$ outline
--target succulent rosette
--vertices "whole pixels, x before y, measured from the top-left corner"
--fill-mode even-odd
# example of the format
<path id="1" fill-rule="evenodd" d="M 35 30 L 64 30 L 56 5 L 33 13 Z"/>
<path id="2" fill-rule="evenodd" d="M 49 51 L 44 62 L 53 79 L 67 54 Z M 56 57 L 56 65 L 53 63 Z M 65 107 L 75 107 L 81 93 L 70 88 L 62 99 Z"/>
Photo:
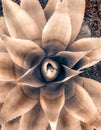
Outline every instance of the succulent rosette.
<path id="1" fill-rule="evenodd" d="M 79 74 L 83 72 L 83 69 L 90 67 L 97 63 L 101 60 L 101 38 L 88 38 L 76 39 L 79 33 L 81 28 L 85 10 L 85 0 L 49 0 L 47 5 L 43 10 L 38 0 L 21 0 L 20 6 L 10 0 L 2 0 L 3 10 L 4 17 L 0 17 L 0 38 L 1 36 L 0 43 L 0 101 L 1 105 L 0 118 L 1 130 L 68 130 L 92 130 L 95 128 L 100 128 L 101 124 L 101 118 L 100 114 L 101 110 L 101 105 L 100 101 L 101 97 L 101 84 L 94 80 L 82 77 L 81 78 Z"/>

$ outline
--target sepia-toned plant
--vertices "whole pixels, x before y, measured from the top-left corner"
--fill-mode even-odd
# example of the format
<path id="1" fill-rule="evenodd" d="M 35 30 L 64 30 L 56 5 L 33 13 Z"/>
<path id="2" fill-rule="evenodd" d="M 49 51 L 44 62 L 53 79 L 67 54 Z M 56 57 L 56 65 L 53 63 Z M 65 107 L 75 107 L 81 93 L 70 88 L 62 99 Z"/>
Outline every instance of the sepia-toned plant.
<path id="1" fill-rule="evenodd" d="M 101 126 L 101 101 L 100 103 L 101 95 L 101 83 L 91 79 L 80 77 L 80 73 L 82 73 L 85 68 L 92 66 L 97 63 L 101 60 L 101 38 L 83 38 L 78 40 L 77 37 L 80 31 L 82 25 L 85 9 L 85 0 L 49 0 L 47 5 L 43 10 L 38 0 L 21 0 L 20 6 L 10 0 L 2 0 L 3 10 L 4 17 L 0 17 L 0 104 L 0 118 L 1 130 L 93 130 L 94 128 L 99 129 Z"/>

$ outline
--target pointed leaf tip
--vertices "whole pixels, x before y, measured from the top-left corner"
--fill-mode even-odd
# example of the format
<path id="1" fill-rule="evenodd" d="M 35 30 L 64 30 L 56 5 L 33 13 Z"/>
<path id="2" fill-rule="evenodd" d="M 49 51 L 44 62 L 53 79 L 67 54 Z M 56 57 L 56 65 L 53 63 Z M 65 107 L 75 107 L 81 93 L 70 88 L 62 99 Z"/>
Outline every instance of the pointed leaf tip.
<path id="1" fill-rule="evenodd" d="M 49 123 L 48 122 L 47 118 L 44 113 L 40 105 L 38 103 L 36 106 L 32 108 L 29 112 L 26 113 L 21 117 L 19 130 L 46 130 L 47 127 Z M 35 116 L 32 116 L 33 115 Z"/>
<path id="2" fill-rule="evenodd" d="M 81 39 L 76 41 L 66 49 L 68 50 L 71 51 L 69 50 L 74 51 L 88 51 L 96 49 L 100 47 L 101 47 L 101 38 L 83 38 Z"/>
<path id="3" fill-rule="evenodd" d="M 92 79 L 81 77 L 83 78 L 79 77 L 78 76 L 78 81 L 77 81 L 80 85 L 84 86 L 83 87 L 89 94 L 95 104 L 97 108 L 101 115 L 101 105 L 100 101 L 101 97 L 101 83 Z"/>
<path id="4" fill-rule="evenodd" d="M 71 68 L 73 68 L 74 65 L 88 53 L 90 51 L 73 52 L 71 51 L 62 51 L 58 53 L 54 56 L 54 59 L 61 64 L 65 65 Z"/>
<path id="5" fill-rule="evenodd" d="M 22 84 L 27 85 L 34 87 L 40 87 L 44 86 L 45 83 L 44 83 L 40 74 L 40 69 L 36 66 L 30 69 L 22 76 L 16 81 L 18 84 Z"/>
<path id="6" fill-rule="evenodd" d="M 19 77 L 25 73 L 25 70 L 13 63 L 8 54 L 8 53 L 3 52 L 1 53 L 0 54 L 0 80 L 3 81 L 13 81 L 17 79 Z"/>
<path id="7" fill-rule="evenodd" d="M 73 79 L 69 82 L 71 83 L 69 84 L 67 84 L 67 86 L 69 85 L 70 89 L 72 87 L 71 93 L 72 91 L 72 96 L 70 96 L 70 93 L 68 91 L 68 87 L 66 89 L 66 100 L 65 105 L 67 109 L 67 111 L 71 113 L 75 118 L 86 123 L 88 123 L 97 119 L 99 116 L 100 115 L 99 112 L 98 112 L 96 107 L 90 96 L 81 85 L 79 85 L 75 79 Z"/>
<path id="8" fill-rule="evenodd" d="M 0 36 L 2 37 L 2 39 L 4 42 L 7 48 L 7 50 L 13 62 L 18 65 L 26 69 L 28 69 L 32 67 L 37 64 L 44 58 L 45 54 L 42 48 L 39 47 L 36 43 L 29 40 L 25 40 L 13 38 L 9 37 L 5 35 Z"/>
<path id="9" fill-rule="evenodd" d="M 85 0 L 74 0 L 76 1 L 72 0 L 67 0 L 69 1 L 68 4 L 70 16 L 71 20 L 72 30 L 71 40 L 70 43 L 73 43 L 76 38 L 77 37 L 79 32 L 82 25 L 83 20 L 84 16 L 85 8 Z"/>
<path id="10" fill-rule="evenodd" d="M 19 85 L 17 86 L 12 90 L 10 92 L 7 96 L 1 110 L 0 115 L 0 123 L 4 123 L 9 121 L 13 119 L 22 115 L 32 109 L 38 102 L 38 98 L 33 98 L 32 98 L 24 91 L 24 87 L 23 85 Z M 36 95 L 33 91 L 33 97 L 35 94 L 35 97 L 37 96 Z M 11 98 L 12 97 L 14 98 Z"/>
<path id="11" fill-rule="evenodd" d="M 77 64 L 73 67 L 77 70 L 81 70 L 92 66 L 96 64 L 101 61 L 101 47 L 98 48 L 88 52 L 78 63 L 77 61 Z"/>
<path id="12" fill-rule="evenodd" d="M 14 2 L 10 0 L 4 0 L 2 1 L 3 7 L 3 12 L 5 17 L 5 21 L 9 32 L 12 37 L 14 37 L 24 39 L 35 40 L 40 40 L 41 36 L 41 32 L 37 24 L 27 12 Z"/>
<path id="13" fill-rule="evenodd" d="M 21 0 L 21 4 L 20 5 L 33 19 L 34 20 L 35 20 L 41 32 L 43 28 L 46 22 L 46 21 L 45 17 L 44 12 L 38 0 L 29 0 L 31 1 L 27 0 Z"/>
<path id="14" fill-rule="evenodd" d="M 61 66 L 63 66 L 63 70 L 61 75 L 63 75 L 59 77 L 56 82 L 53 83 L 62 83 L 69 80 L 70 79 L 82 73 L 84 71 L 77 71 L 70 68 L 64 65 Z"/>
<path id="15" fill-rule="evenodd" d="M 68 6 L 65 4 L 63 3 L 67 1 L 64 1 L 60 3 L 60 6 L 59 4 L 51 17 L 48 21 L 43 30 L 42 38 L 43 44 L 44 47 L 47 43 L 48 45 L 48 42 L 52 41 L 52 42 L 56 41 L 60 42 L 61 45 L 60 45 L 64 50 L 65 48 L 69 42 L 71 37 L 71 21 L 70 16 L 68 10 Z"/>

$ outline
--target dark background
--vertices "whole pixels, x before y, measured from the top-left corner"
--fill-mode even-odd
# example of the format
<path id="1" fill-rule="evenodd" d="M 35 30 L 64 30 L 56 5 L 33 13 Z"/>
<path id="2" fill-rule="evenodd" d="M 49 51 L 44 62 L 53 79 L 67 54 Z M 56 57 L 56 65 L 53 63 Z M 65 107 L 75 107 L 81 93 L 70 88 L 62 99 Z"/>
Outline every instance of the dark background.
<path id="1" fill-rule="evenodd" d="M 91 37 L 101 37 L 101 0 L 86 0 L 86 8 L 85 12 L 84 23 L 86 23 L 88 26 L 91 32 Z M 94 79 L 100 82 L 101 82 L 101 62 L 97 63 L 99 64 L 94 65 L 94 66 L 87 69 L 85 69 L 85 72 L 80 76 L 82 76 Z M 43 8 L 46 6 L 48 0 L 39 0 Z M 2 10 L 2 5 L 1 0 L 0 1 L 0 16 L 2 16 L 3 15 Z M 19 5 L 20 1 L 20 0 L 12 0 L 18 3 Z"/>

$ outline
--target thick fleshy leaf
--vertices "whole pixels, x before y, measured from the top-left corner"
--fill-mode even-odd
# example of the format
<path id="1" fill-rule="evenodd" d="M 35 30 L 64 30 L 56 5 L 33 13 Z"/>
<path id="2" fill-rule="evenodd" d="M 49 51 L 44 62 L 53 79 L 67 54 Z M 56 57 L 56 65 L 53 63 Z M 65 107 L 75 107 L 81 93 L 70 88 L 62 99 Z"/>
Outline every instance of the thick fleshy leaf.
<path id="1" fill-rule="evenodd" d="M 56 7 L 57 0 L 48 0 L 48 2 L 44 10 L 45 15 L 48 22 L 49 19 L 52 15 L 55 10 L 55 5 Z"/>
<path id="2" fill-rule="evenodd" d="M 3 125 L 2 126 L 1 130 L 19 130 L 19 122 L 20 124 L 19 118 L 17 118 Z"/>
<path id="3" fill-rule="evenodd" d="M 72 51 L 88 51 L 101 47 L 101 38 L 85 38 L 78 40 L 68 47 L 67 50 Z"/>
<path id="4" fill-rule="evenodd" d="M 85 8 L 85 0 L 74 0 L 76 1 L 72 0 L 67 0 L 68 2 L 68 7 L 70 15 L 72 28 L 72 32 L 71 43 L 75 40 L 80 30 L 83 20 Z M 48 2 L 46 7 L 44 11 L 45 11 L 46 19 L 48 20 L 52 15 L 55 10 L 56 2 L 56 0 L 49 0 L 49 2 Z"/>
<path id="5" fill-rule="evenodd" d="M 4 102 L 7 95 L 16 85 L 15 83 L 11 82 L 4 82 L 0 81 L 0 103 Z"/>
<path id="6" fill-rule="evenodd" d="M 94 103 L 87 92 L 86 93 L 85 89 L 80 86 L 75 80 L 76 79 L 72 79 L 70 82 L 66 82 L 68 83 L 64 85 L 66 85 L 65 88 L 66 97 L 65 106 L 66 107 L 68 112 L 72 114 L 73 116 L 79 120 L 89 124 L 91 124 L 95 126 L 101 126 L 101 118 L 99 113 L 98 112 L 96 107 Z"/>
<path id="7" fill-rule="evenodd" d="M 52 130 L 56 130 L 58 119 L 59 116 L 62 108 L 63 108 L 64 103 L 65 99 L 64 94 L 64 89 L 60 87 L 59 89 L 58 87 L 58 89 L 54 87 L 54 90 L 53 87 L 52 85 L 53 85 L 52 83 L 50 86 L 48 86 L 47 84 L 45 87 L 41 88 L 40 93 L 40 102 L 43 109 L 47 117 L 50 124 Z M 50 87 L 51 86 L 52 86 L 52 88 L 50 88 Z M 51 89 L 49 91 L 49 88 Z"/>
<path id="8" fill-rule="evenodd" d="M 14 62 L 20 66 L 24 68 L 28 69 L 33 66 L 37 64 L 38 64 L 39 61 L 44 58 L 44 54 L 45 55 L 43 50 L 35 43 L 29 40 L 23 40 L 19 39 L 11 38 L 5 35 L 1 35 L 2 40 L 3 40 L 5 45 L 7 48 L 7 50 L 10 56 L 13 61 Z"/>
<path id="9" fill-rule="evenodd" d="M 6 47 L 5 47 L 3 42 L 1 38 L 0 39 L 0 52 L 7 52 L 7 51 Z"/>
<path id="10" fill-rule="evenodd" d="M 21 76 L 25 73 L 25 70 L 17 65 L 13 63 L 8 54 L 8 53 L 3 52 L 1 53 L 0 54 L 0 80 L 3 81 L 13 81 L 20 77 Z"/>
<path id="11" fill-rule="evenodd" d="M 78 76 L 77 81 L 87 92 L 88 92 L 95 104 L 99 112 L 101 113 L 101 105 L 100 101 L 101 97 L 101 83 L 94 80 L 93 79 L 85 78 L 81 77 L 83 78 L 79 77 Z"/>
<path id="12" fill-rule="evenodd" d="M 20 5 L 23 9 L 27 11 L 27 12 L 33 19 L 34 20 L 35 20 L 38 25 L 40 29 L 41 32 L 43 28 L 46 22 L 46 21 L 45 17 L 44 12 L 38 0 L 29 0 L 31 1 L 27 0 L 21 0 L 21 4 Z"/>
<path id="13" fill-rule="evenodd" d="M 68 6 L 70 15 L 72 28 L 72 32 L 71 41 L 70 40 L 71 43 L 74 42 L 74 41 L 77 36 L 79 32 L 83 21 L 85 9 L 85 0 L 74 0 L 76 1 L 72 0 L 67 0 L 68 2 Z"/>
<path id="14" fill-rule="evenodd" d="M 8 30 L 6 26 L 4 17 L 0 17 L 0 34 L 4 34 L 9 35 L 9 34 Z"/>
<path id="15" fill-rule="evenodd" d="M 63 64 L 71 68 L 81 59 L 89 52 L 83 51 L 85 52 L 76 52 L 66 51 L 62 51 L 58 53 L 54 56 L 54 59 L 60 63 L 61 64 Z"/>
<path id="16" fill-rule="evenodd" d="M 49 124 L 47 119 L 42 109 L 39 104 L 37 105 L 31 110 L 22 116 L 20 122 L 20 126 L 19 130 L 46 130 L 46 129 L 48 125 Z"/>
<path id="17" fill-rule="evenodd" d="M 57 126 L 57 130 L 75 130 L 73 129 L 77 130 L 81 130 L 80 121 L 79 121 L 72 116 L 67 112 L 65 108 L 61 111 L 59 118 L 58 125 Z"/>
<path id="18" fill-rule="evenodd" d="M 94 65 L 100 61 L 101 61 L 101 47 L 96 49 L 91 51 L 82 58 L 74 67 L 74 69 L 80 70 L 86 68 L 90 67 Z"/>
<path id="19" fill-rule="evenodd" d="M 3 6 L 3 11 L 5 19 L 6 24 L 10 34 L 12 37 L 21 38 L 23 39 L 38 40 L 41 38 L 41 32 L 38 27 L 37 23 L 31 18 L 31 16 L 18 5 L 10 0 L 2 0 Z"/>
<path id="20" fill-rule="evenodd" d="M 43 30 L 42 39 L 44 48 L 47 48 L 47 45 L 49 48 L 49 44 L 48 43 L 49 41 L 51 45 L 50 46 L 56 47 L 55 43 L 56 44 L 54 41 L 57 41 L 61 43 L 59 48 L 64 49 L 65 49 L 70 40 L 71 36 L 71 22 L 68 10 L 68 5 L 67 0 L 62 0 L 64 1 L 58 0 L 57 5 L 55 11 L 52 16 L 49 20 L 45 26 Z M 53 42 L 50 42 L 51 40 Z M 57 46 L 58 48 L 58 45 Z"/>
<path id="21" fill-rule="evenodd" d="M 32 87 L 28 86 L 26 86 L 18 85 L 20 86 L 16 86 L 7 96 L 4 103 L 0 113 L 0 124 L 2 124 L 11 120 L 27 112 L 38 102 L 39 94 L 39 90 L 33 89 L 33 90 L 32 92 Z"/>
<path id="22" fill-rule="evenodd" d="M 56 79 L 58 80 L 53 82 L 60 83 L 64 82 L 80 74 L 81 72 L 82 74 L 82 70 L 80 73 L 80 71 L 76 71 L 64 65 L 62 65 L 63 67 L 63 69 L 60 76 L 58 76 L 60 77 Z"/>
<path id="23" fill-rule="evenodd" d="M 45 84 L 42 80 L 42 77 L 40 73 L 40 68 L 36 66 L 30 69 L 21 77 L 17 80 L 17 83 L 20 84 L 28 85 L 34 87 L 41 87 Z"/>

